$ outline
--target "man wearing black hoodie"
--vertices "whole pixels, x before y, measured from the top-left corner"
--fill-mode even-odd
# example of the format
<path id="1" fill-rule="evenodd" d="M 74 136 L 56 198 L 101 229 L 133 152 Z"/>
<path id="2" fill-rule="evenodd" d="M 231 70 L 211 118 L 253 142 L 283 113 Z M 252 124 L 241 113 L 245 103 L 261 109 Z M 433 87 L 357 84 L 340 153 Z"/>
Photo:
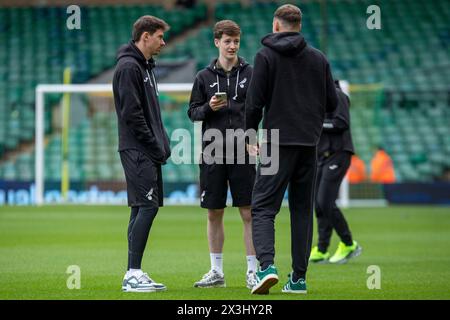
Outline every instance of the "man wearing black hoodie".
<path id="1" fill-rule="evenodd" d="M 213 60 L 208 67 L 197 74 L 192 90 L 188 115 L 192 121 L 202 121 L 202 160 L 200 166 L 201 207 L 208 209 L 208 216 L 207 225 L 211 264 L 211 269 L 200 280 L 195 283 L 193 287 L 221 287 L 225 286 L 222 251 L 224 242 L 224 233 L 223 218 L 229 185 L 233 201 L 233 207 L 238 207 L 244 224 L 244 241 L 246 248 L 247 269 L 246 280 L 247 287 L 251 289 L 256 281 L 256 273 L 257 263 L 251 233 L 251 213 L 250 206 L 255 174 L 255 166 L 246 162 L 244 131 L 244 109 L 246 93 L 252 74 L 252 68 L 238 54 L 240 43 L 240 27 L 234 22 L 230 20 L 224 20 L 216 23 L 214 27 L 214 42 L 219 51 L 219 57 Z M 220 137 L 211 141 L 206 137 L 211 133 L 217 132 Z"/>
<path id="2" fill-rule="evenodd" d="M 291 5 L 283 5 L 274 12 L 273 32 L 262 39 L 263 48 L 255 55 L 253 77 L 248 91 L 246 103 L 246 129 L 257 129 L 264 111 L 263 128 L 269 131 L 266 141 L 261 147 L 271 145 L 271 130 L 279 130 L 279 171 L 273 175 L 263 175 L 260 170 L 269 164 L 261 163 L 258 169 L 252 199 L 253 239 L 257 257 L 260 263 L 260 269 L 257 273 L 258 282 L 251 291 L 255 294 L 267 294 L 270 288 L 278 282 L 278 275 L 274 263 L 274 220 L 280 209 L 286 188 L 289 184 L 289 205 L 291 221 L 291 240 L 292 272 L 282 291 L 289 293 L 306 293 L 306 274 L 311 247 L 314 199 L 314 188 L 317 158 L 317 146 L 322 129 L 326 112 L 333 112 L 337 105 L 337 98 L 329 64 L 325 56 L 319 51 L 307 45 L 301 33 L 301 12 L 298 7 Z M 248 146 L 253 153 L 258 147 Z"/>
<path id="3" fill-rule="evenodd" d="M 327 114 L 323 127 L 323 131 L 318 146 L 318 169 L 316 187 L 316 214 L 318 225 L 318 246 L 313 247 L 310 256 L 309 261 L 317 263 L 323 263 L 327 262 L 341 264 L 346 262 L 351 258 L 359 256 L 362 250 L 361 246 L 353 239 L 347 222 L 340 209 L 336 206 L 336 201 L 341 183 L 345 176 L 351 162 L 351 158 L 354 153 L 354 148 L 351 135 L 350 124 L 350 99 L 343 91 L 340 85 L 339 81 L 335 81 L 338 98 L 338 106 L 334 113 Z M 335 230 L 341 240 L 335 253 L 331 258 L 328 250 L 333 230 Z"/>
<path id="4" fill-rule="evenodd" d="M 153 292 L 167 289 L 163 284 L 154 282 L 148 275 L 141 270 L 141 264 L 150 229 L 159 207 L 163 205 L 163 189 L 161 167 L 170 156 L 169 139 L 161 120 L 161 113 L 158 98 L 159 93 L 153 70 L 155 66 L 153 56 L 158 54 L 165 45 L 163 38 L 165 32 L 170 28 L 163 20 L 152 16 L 142 16 L 133 24 L 132 39 L 128 44 L 121 47 L 118 52 L 117 63 L 113 79 L 113 91 L 118 123 L 119 145 L 118 149 L 125 174 L 127 184 L 128 204 L 131 208 L 131 212 L 128 230 L 128 267 L 122 283 L 122 290 L 126 292 Z"/>

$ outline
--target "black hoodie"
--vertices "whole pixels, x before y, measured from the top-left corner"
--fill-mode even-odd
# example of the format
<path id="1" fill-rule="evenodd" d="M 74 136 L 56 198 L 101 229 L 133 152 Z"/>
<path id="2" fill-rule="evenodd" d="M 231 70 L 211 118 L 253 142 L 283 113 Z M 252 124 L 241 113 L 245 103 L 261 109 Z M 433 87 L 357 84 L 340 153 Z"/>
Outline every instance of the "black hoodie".
<path id="1" fill-rule="evenodd" d="M 319 157 L 327 153 L 330 154 L 341 151 L 345 151 L 354 154 L 354 148 L 351 135 L 350 124 L 350 101 L 348 96 L 343 92 L 339 86 L 337 86 L 336 90 L 338 98 L 338 108 L 332 113 L 327 115 L 323 127 L 323 131 L 320 138 L 318 146 L 318 151 Z"/>
<path id="2" fill-rule="evenodd" d="M 246 105 L 246 129 L 252 128 L 256 130 L 262 117 L 263 107 L 264 111 L 263 129 L 279 129 L 279 145 L 316 146 L 319 140 L 326 112 L 333 112 L 337 105 L 337 98 L 329 64 L 325 56 L 319 51 L 309 46 L 299 32 L 283 32 L 266 35 L 262 40 L 264 47 L 259 50 L 255 57 L 253 77 L 248 90 Z"/>
<path id="3" fill-rule="evenodd" d="M 195 79 L 192 90 L 189 104 L 188 115 L 191 121 L 202 121 L 202 136 L 207 129 L 218 129 L 222 134 L 226 134 L 226 129 L 244 129 L 245 103 L 248 86 L 252 77 L 252 68 L 243 58 L 239 57 L 238 63 L 228 74 L 222 69 L 217 67 L 217 59 L 213 60 L 208 67 L 198 72 Z M 214 112 L 209 105 L 209 101 L 216 92 L 227 92 L 228 105 Z M 208 143 L 202 142 L 202 151 Z"/>
<path id="4" fill-rule="evenodd" d="M 119 151 L 130 149 L 136 149 L 146 154 L 156 163 L 164 164 L 170 156 L 169 138 L 161 120 L 161 113 L 158 98 L 159 94 L 155 77 L 152 69 L 155 67 L 153 58 L 147 61 L 141 51 L 131 41 L 119 49 L 117 57 L 117 63 L 113 79 L 113 89 L 115 105 L 118 119 L 119 147 Z"/>

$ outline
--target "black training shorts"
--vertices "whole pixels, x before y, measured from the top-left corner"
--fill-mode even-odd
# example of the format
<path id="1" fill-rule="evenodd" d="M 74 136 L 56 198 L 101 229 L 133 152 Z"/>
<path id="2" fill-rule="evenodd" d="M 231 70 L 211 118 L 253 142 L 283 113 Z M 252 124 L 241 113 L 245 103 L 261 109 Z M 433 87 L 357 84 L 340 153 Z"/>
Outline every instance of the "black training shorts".
<path id="1" fill-rule="evenodd" d="M 200 166 L 200 200 L 202 208 L 213 209 L 222 209 L 226 207 L 227 194 L 229 185 L 232 198 L 232 207 L 241 207 L 250 206 L 255 178 L 256 169 L 254 164 L 210 164 L 202 163 Z"/>
<path id="2" fill-rule="evenodd" d="M 156 164 L 144 153 L 135 149 L 128 149 L 119 152 L 126 179 L 127 186 L 128 206 L 133 207 L 145 206 L 150 207 L 159 207 L 163 206 L 163 186 L 161 168 L 161 164 Z"/>

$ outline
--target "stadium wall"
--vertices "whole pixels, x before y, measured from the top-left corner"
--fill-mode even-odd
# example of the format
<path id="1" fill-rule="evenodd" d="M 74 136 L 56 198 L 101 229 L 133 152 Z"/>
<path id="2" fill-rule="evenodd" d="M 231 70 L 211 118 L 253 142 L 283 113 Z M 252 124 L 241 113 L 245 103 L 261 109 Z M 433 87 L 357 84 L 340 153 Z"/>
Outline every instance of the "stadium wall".
<path id="1" fill-rule="evenodd" d="M 450 182 L 436 182 L 434 183 L 399 183 L 382 185 L 382 191 L 386 200 L 390 204 L 450 205 Z M 78 204 L 116 204 L 125 205 L 127 201 L 127 195 L 125 186 L 123 182 L 97 182 L 93 183 L 72 181 L 70 190 L 68 196 L 67 203 Z M 0 180 L 0 206 L 7 205 L 35 205 L 35 186 L 34 182 L 28 182 L 8 181 Z M 166 183 L 164 184 L 165 204 L 170 205 L 185 204 L 198 205 L 198 184 L 194 183 Z M 58 204 L 63 203 L 59 181 L 45 183 L 44 203 L 49 204 Z"/>
<path id="2" fill-rule="evenodd" d="M 433 183 L 412 183 L 390 184 L 384 185 L 384 192 L 387 202 L 394 204 L 427 204 L 450 205 L 450 182 L 435 182 Z"/>

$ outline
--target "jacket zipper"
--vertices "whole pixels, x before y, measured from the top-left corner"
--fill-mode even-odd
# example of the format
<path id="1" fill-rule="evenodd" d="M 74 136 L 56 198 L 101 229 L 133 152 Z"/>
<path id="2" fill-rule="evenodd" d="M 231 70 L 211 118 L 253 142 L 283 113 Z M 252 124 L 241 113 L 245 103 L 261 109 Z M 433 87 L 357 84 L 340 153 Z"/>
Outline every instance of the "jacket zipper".
<path id="1" fill-rule="evenodd" d="M 229 91 L 230 81 L 230 73 L 227 73 L 227 101 L 228 113 L 229 125 L 231 129 L 231 103 L 229 95 L 230 89 Z"/>

